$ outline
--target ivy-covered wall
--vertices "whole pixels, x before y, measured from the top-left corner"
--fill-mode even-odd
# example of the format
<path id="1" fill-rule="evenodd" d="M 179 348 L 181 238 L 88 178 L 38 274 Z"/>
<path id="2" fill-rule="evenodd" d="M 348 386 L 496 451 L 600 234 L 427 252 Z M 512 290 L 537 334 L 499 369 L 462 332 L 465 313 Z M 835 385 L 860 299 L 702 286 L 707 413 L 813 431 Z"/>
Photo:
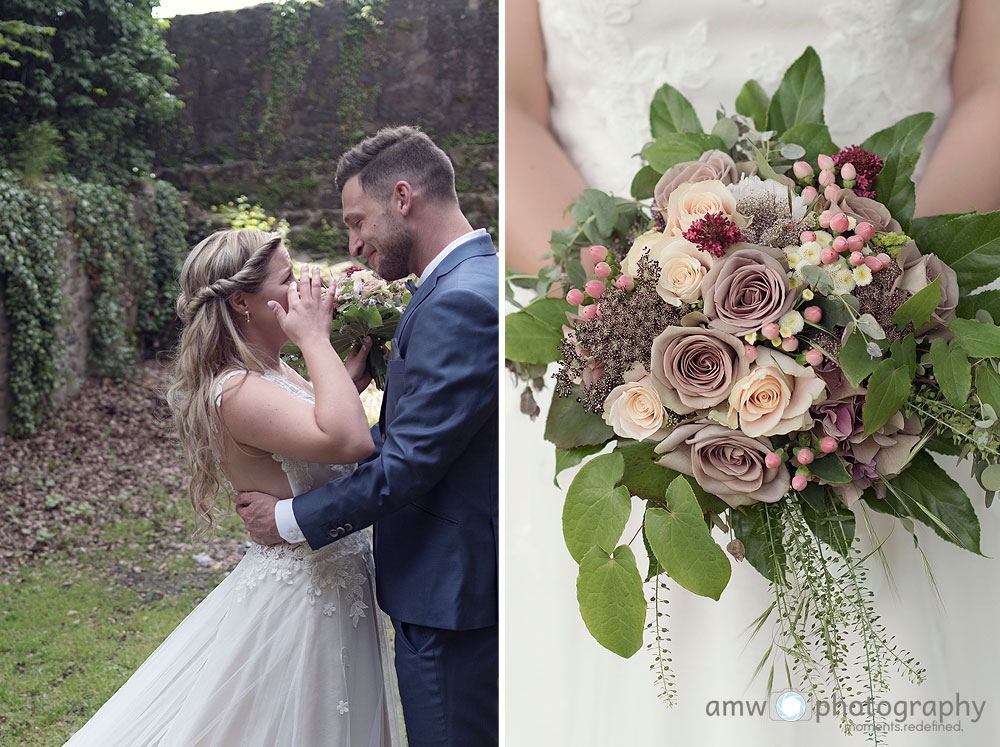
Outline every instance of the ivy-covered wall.
<path id="1" fill-rule="evenodd" d="M 499 120 L 498 0 L 326 0 L 320 5 L 290 0 L 233 11 L 175 17 L 164 38 L 178 61 L 176 95 L 185 103 L 178 128 L 159 151 L 160 164 L 209 163 L 249 160 L 268 166 L 306 159 L 333 159 L 364 135 L 384 124 L 420 124 L 435 140 L 497 132 Z"/>
<path id="2" fill-rule="evenodd" d="M 120 378 L 129 372 L 140 354 L 154 352 L 171 343 L 175 318 L 172 307 L 177 275 L 186 250 L 184 217 L 177 190 L 164 180 L 140 181 L 130 188 L 81 181 L 67 175 L 28 185 L 16 172 L 0 171 L 0 431 L 23 435 L 36 429 L 54 407 L 76 394 L 88 373 Z"/>

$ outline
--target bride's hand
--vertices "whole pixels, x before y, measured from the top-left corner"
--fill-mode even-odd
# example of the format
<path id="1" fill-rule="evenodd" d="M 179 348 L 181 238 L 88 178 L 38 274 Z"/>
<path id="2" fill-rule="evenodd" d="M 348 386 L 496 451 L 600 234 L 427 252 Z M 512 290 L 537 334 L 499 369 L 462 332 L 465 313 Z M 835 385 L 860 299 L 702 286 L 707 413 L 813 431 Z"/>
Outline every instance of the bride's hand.
<path id="1" fill-rule="evenodd" d="M 333 289 L 328 290 L 323 288 L 319 267 L 302 264 L 299 281 L 290 283 L 288 287 L 287 313 L 278 303 L 271 301 L 268 305 L 275 314 L 279 324 L 290 340 L 301 348 L 309 343 L 324 340 L 328 343 L 331 330 L 334 295 Z"/>
<path id="2" fill-rule="evenodd" d="M 373 379 L 368 365 L 367 358 L 368 354 L 372 347 L 372 337 L 367 337 L 361 346 L 353 350 L 349 353 L 344 365 L 348 373 L 354 382 L 359 393 L 365 390 Z"/>

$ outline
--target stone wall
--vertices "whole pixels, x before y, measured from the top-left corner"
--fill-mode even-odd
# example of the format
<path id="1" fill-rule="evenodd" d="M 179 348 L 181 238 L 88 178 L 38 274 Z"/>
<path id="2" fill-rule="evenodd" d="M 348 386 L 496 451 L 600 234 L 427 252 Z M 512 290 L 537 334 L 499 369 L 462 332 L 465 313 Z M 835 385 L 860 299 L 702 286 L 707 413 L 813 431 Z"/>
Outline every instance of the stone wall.
<path id="1" fill-rule="evenodd" d="M 289 81 L 273 79 L 271 5 L 172 19 L 165 39 L 179 62 L 177 94 L 185 103 L 179 127 L 162 150 L 164 158 L 175 163 L 214 163 L 260 159 L 260 142 L 255 142 L 268 98 L 281 97 L 290 105 L 286 121 L 280 122 L 281 138 L 267 158 L 271 165 L 309 158 L 333 159 L 352 144 L 341 131 L 346 123 L 338 122 L 338 109 L 343 96 L 357 93 L 359 87 L 370 94 L 361 114 L 360 129 L 369 133 L 387 124 L 418 123 L 436 140 L 471 134 L 497 133 L 499 119 L 498 0 L 386 0 L 382 31 L 368 38 L 358 74 L 348 71 L 341 53 L 346 20 L 344 0 L 325 0 L 324 5 L 311 7 L 295 58 L 307 64 L 301 85 L 288 91 Z"/>

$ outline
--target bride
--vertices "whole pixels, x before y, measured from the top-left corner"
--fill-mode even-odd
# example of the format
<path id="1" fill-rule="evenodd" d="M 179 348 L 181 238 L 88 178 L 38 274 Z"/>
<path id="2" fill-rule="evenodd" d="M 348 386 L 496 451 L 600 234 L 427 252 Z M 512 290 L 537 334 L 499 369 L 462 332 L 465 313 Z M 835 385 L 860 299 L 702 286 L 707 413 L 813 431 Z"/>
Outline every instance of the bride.
<path id="1" fill-rule="evenodd" d="M 392 747 L 403 743 L 385 618 L 376 606 L 372 557 L 367 534 L 361 531 L 314 552 L 305 545 L 252 546 L 231 574 L 172 632 L 116 694 L 70 740 L 68 745 L 190 747 L 194 745 Z M 191 471 L 190 496 L 197 516 L 210 525 L 218 518 L 218 491 L 263 490 L 289 498 L 352 471 L 374 448 L 358 392 L 368 384 L 364 348 L 342 362 L 329 343 L 333 296 L 322 287 L 318 269 L 303 266 L 296 282 L 288 253 L 278 234 L 246 230 L 215 232 L 189 253 L 182 270 L 177 311 L 184 324 L 174 379 L 167 394 Z M 279 350 L 289 338 L 301 348 L 313 382 L 307 382 L 280 360 Z M 281 327 L 270 308 L 279 303 L 289 314 Z"/>
<path id="2" fill-rule="evenodd" d="M 826 118 L 834 141 L 846 147 L 914 112 L 934 111 L 939 117 L 925 144 L 917 200 L 919 214 L 1000 208 L 1000 51 L 993 40 L 1000 25 L 1000 5 L 987 0 L 899 0 L 802 3 L 797 0 L 707 0 L 697 3 L 661 3 L 645 0 L 508 0 L 506 76 L 506 256 L 509 266 L 525 272 L 540 268 L 551 229 L 565 227 L 564 210 L 587 185 L 625 196 L 639 163 L 634 157 L 650 138 L 648 110 L 654 91 L 666 81 L 691 99 L 703 126 L 711 127 L 719 105 L 731 106 L 745 80 L 755 78 L 773 92 L 783 71 L 810 43 L 820 54 L 826 79 Z M 534 423 L 518 412 L 519 390 L 506 389 L 506 624 L 507 656 L 506 703 L 508 742 L 528 746 L 553 744 L 649 746 L 667 744 L 846 744 L 834 718 L 791 725 L 759 716 L 711 717 L 707 712 L 710 702 L 762 700 L 767 675 L 749 677 L 771 642 L 765 628 L 750 642 L 743 629 L 771 603 L 766 582 L 747 564 L 733 562 L 733 579 L 718 603 L 670 586 L 667 621 L 679 702 L 671 709 L 657 701 L 651 654 L 644 649 L 627 661 L 597 645 L 580 619 L 575 592 L 576 566 L 562 542 L 561 513 L 564 494 L 550 486 L 555 467 L 552 446 L 542 439 L 550 383 L 538 400 L 544 411 Z M 897 677 L 882 700 L 993 700 L 998 691 L 990 657 L 983 655 L 990 623 L 1000 611 L 995 563 L 955 547 L 917 527 L 942 599 L 930 588 L 911 537 L 897 525 L 885 548 L 896 574 L 887 580 L 877 562 L 868 571 L 877 611 L 890 634 L 926 668 L 927 681 L 919 687 Z M 964 485 L 981 515 L 983 555 L 1000 555 L 1000 516 L 982 507 L 982 490 L 968 479 Z M 961 745 L 993 745 L 1000 721 L 988 707 L 978 722 L 962 719 Z M 951 745 L 952 734 L 911 732 L 889 744 Z M 637 501 L 623 543 L 639 529 Z M 645 568 L 642 542 L 634 542 L 639 568 Z M 564 490 L 575 473 L 567 470 L 558 479 Z M 879 521 L 881 537 L 893 524 Z"/>

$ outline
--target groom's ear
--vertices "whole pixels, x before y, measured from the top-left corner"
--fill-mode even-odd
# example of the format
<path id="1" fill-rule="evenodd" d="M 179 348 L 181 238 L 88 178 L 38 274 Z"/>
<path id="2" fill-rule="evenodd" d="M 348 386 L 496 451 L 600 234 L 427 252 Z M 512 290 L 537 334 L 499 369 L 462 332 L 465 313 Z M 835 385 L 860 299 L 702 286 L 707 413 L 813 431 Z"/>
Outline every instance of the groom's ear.
<path id="1" fill-rule="evenodd" d="M 413 204 L 413 189 L 410 183 L 404 180 L 400 180 L 395 183 L 391 199 L 391 207 L 403 216 L 407 216 L 411 211 Z"/>

